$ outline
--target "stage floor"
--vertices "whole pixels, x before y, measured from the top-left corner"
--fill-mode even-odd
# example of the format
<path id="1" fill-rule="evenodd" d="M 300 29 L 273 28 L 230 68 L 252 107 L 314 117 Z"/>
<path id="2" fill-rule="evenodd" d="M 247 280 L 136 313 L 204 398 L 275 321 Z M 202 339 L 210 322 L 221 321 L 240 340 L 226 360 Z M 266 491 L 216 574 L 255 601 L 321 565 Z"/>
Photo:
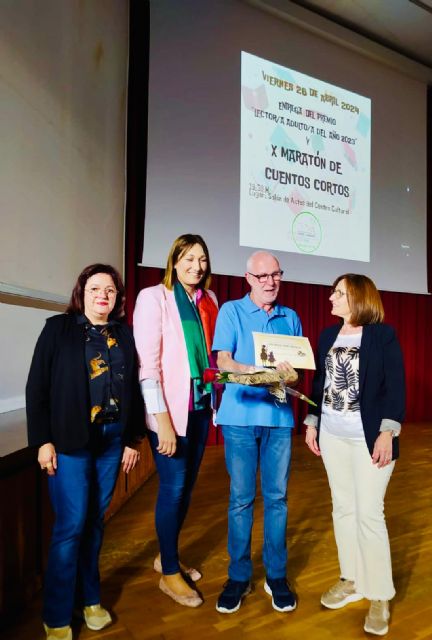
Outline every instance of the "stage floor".
<path id="1" fill-rule="evenodd" d="M 330 495 L 322 463 L 309 452 L 302 436 L 294 436 L 291 476 L 289 484 L 288 577 L 298 596 L 298 607 L 294 612 L 282 614 L 273 611 L 269 597 L 263 590 L 264 573 L 261 558 L 263 510 L 261 497 L 256 498 L 253 544 L 254 590 L 237 613 L 225 616 L 216 612 L 215 602 L 225 580 L 228 560 L 226 548 L 228 481 L 223 458 L 223 447 L 211 447 L 207 450 L 181 540 L 182 557 L 185 562 L 202 570 L 204 578 L 198 583 L 205 599 L 203 606 L 193 610 L 175 604 L 158 589 L 158 575 L 153 572 L 152 564 L 158 548 L 153 525 L 153 507 L 158 480 L 154 475 L 107 525 L 101 564 L 103 603 L 113 611 L 115 624 L 100 633 L 90 631 L 78 621 L 74 625 L 74 639 L 140 640 L 149 639 L 172 640 L 249 639 L 254 640 L 292 638 L 307 640 L 353 640 L 367 637 L 363 630 L 363 623 L 368 604 L 365 600 L 336 611 L 326 610 L 320 604 L 320 594 L 338 579 L 338 565 L 332 529 Z M 392 617 L 388 638 L 398 640 L 432 639 L 432 486 L 431 423 L 404 424 L 401 442 L 401 458 L 397 463 L 386 497 L 386 513 L 391 543 L 395 584 L 397 592 L 391 608 Z M 3 640 L 42 640 L 44 636 L 40 620 L 41 601 L 39 596 L 17 623 L 3 634 Z"/>

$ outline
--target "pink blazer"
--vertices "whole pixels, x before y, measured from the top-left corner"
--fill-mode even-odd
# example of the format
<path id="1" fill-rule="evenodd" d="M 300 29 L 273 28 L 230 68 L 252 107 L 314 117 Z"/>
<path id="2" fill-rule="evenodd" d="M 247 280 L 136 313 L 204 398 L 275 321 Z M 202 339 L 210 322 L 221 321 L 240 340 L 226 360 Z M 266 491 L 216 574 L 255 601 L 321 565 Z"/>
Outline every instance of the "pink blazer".
<path id="1" fill-rule="evenodd" d="M 133 320 L 135 341 L 140 361 L 140 369 L 139 376 L 140 380 L 148 378 L 160 381 L 165 401 L 175 432 L 182 437 L 186 434 L 190 394 L 190 372 L 186 346 L 181 321 L 173 291 L 168 290 L 164 284 L 143 289 L 139 294 L 136 303 Z M 157 423 L 155 417 L 146 411 L 146 422 L 149 429 L 157 432 Z M 209 293 L 216 302 L 213 292 Z"/>

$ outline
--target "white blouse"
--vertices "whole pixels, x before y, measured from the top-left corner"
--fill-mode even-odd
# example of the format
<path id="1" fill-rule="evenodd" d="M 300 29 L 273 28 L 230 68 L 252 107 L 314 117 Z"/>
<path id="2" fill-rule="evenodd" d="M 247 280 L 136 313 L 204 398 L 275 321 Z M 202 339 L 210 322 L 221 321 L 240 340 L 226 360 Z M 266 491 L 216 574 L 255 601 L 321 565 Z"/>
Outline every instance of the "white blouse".
<path id="1" fill-rule="evenodd" d="M 364 432 L 360 413 L 359 394 L 359 354 L 362 332 L 354 334 L 338 335 L 326 357 L 325 364 L 326 374 L 322 406 L 321 429 L 334 436 L 359 439 L 364 439 Z"/>

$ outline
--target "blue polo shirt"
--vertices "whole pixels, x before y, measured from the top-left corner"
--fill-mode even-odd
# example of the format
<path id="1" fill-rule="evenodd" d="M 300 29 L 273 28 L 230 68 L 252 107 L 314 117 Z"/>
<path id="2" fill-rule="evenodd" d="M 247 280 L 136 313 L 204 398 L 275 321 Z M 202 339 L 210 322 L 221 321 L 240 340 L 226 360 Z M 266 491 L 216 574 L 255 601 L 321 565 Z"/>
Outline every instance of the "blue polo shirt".
<path id="1" fill-rule="evenodd" d="M 248 293 L 244 298 L 223 304 L 218 315 L 213 344 L 213 351 L 230 351 L 234 359 L 240 363 L 253 365 L 255 361 L 254 346 L 252 332 L 301 336 L 302 332 L 301 322 L 296 312 L 287 307 L 277 304 L 269 314 L 254 304 Z M 217 413 L 217 423 L 222 425 L 294 427 L 292 408 L 289 399 L 287 403 L 280 403 L 267 389 L 229 383 L 225 387 L 220 408 Z"/>

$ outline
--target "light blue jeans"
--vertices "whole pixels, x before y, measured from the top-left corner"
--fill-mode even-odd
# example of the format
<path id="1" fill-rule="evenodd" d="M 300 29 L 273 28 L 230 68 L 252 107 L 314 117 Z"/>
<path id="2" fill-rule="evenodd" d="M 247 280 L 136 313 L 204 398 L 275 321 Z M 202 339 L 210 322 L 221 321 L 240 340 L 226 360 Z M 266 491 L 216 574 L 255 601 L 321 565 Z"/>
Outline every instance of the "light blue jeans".
<path id="1" fill-rule="evenodd" d="M 287 517 L 287 487 L 291 456 L 291 428 L 285 427 L 240 426 L 223 425 L 226 465 L 231 480 L 228 519 L 228 549 L 230 560 L 228 574 L 231 579 L 238 581 L 247 581 L 252 577 L 251 542 L 254 503 L 256 492 L 256 477 L 259 464 L 261 476 L 261 488 L 264 504 L 264 526 L 263 559 L 267 577 L 273 579 L 286 577 L 287 553 L 286 539 Z"/>
<path id="2" fill-rule="evenodd" d="M 90 446 L 70 453 L 57 455 L 58 467 L 55 475 L 48 477 L 50 499 L 55 513 L 55 517 L 44 583 L 43 621 L 50 627 L 58 627 L 70 625 L 75 601 L 77 587 L 80 607 L 100 603 L 100 583 L 98 563 L 103 536 L 104 524 L 104 514 L 112 497 L 118 472 L 123 448 L 121 439 L 122 427 L 119 423 L 92 425 L 92 436 Z"/>

